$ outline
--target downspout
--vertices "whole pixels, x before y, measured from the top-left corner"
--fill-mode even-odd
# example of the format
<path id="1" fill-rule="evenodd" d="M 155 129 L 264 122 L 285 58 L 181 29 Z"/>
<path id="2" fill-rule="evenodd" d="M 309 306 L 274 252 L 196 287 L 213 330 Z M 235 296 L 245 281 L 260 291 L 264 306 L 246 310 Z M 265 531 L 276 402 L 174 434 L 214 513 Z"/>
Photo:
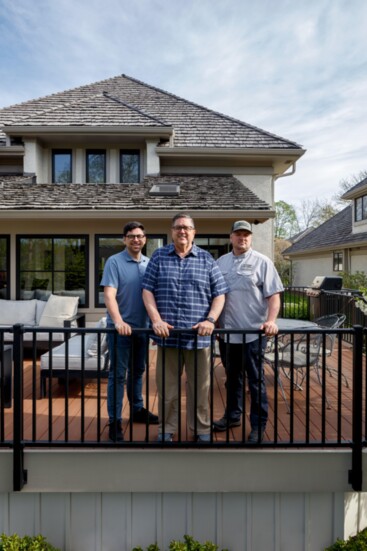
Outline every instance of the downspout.
<path id="1" fill-rule="evenodd" d="M 292 170 L 290 172 L 286 172 L 282 174 L 275 176 L 275 180 L 276 180 L 280 178 L 291 176 L 295 174 L 296 170 L 296 161 L 294 161 L 291 166 L 292 166 Z"/>

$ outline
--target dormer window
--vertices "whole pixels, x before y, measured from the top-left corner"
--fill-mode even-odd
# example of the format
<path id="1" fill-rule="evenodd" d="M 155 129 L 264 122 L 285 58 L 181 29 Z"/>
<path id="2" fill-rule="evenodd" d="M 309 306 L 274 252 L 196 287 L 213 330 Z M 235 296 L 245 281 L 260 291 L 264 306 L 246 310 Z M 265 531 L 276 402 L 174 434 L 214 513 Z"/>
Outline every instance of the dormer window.
<path id="1" fill-rule="evenodd" d="M 52 183 L 72 183 L 72 151 L 68 149 L 52 150 Z"/>
<path id="2" fill-rule="evenodd" d="M 120 150 L 120 183 L 140 183 L 140 151 L 131 149 Z"/>
<path id="3" fill-rule="evenodd" d="M 356 199 L 355 200 L 355 221 L 358 221 L 367 220 L 367 195 L 365 195 Z"/>
<path id="4" fill-rule="evenodd" d="M 106 154 L 105 150 L 86 150 L 86 183 L 106 183 Z"/>

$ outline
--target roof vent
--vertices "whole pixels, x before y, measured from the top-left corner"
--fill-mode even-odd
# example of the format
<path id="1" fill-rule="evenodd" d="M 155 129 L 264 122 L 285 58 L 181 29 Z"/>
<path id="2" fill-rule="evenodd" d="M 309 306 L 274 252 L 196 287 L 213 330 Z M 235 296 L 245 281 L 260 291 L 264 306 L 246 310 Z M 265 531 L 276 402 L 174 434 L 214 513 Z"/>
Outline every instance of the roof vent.
<path id="1" fill-rule="evenodd" d="M 180 193 L 180 184 L 178 183 L 161 184 L 157 184 L 153 185 L 149 192 L 150 195 L 157 196 L 178 196 Z"/>

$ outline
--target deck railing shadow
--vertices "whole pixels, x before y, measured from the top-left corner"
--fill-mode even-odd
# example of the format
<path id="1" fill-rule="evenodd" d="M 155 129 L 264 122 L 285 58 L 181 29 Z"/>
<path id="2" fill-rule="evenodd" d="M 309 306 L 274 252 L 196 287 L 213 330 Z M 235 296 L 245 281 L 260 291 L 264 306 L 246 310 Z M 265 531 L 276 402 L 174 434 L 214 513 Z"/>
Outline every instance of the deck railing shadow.
<path id="1" fill-rule="evenodd" d="M 106 398 L 106 383 L 108 374 L 102 353 L 103 337 L 109 332 L 115 333 L 115 329 L 77 328 L 61 330 L 71 338 L 65 341 L 65 364 L 63 374 L 53 372 L 52 355 L 52 332 L 60 332 L 60 328 L 49 328 L 50 347 L 46 383 L 46 396 L 41 398 L 41 380 L 40 367 L 42 356 L 37 349 L 36 329 L 17 325 L 12 328 L 13 383 L 11 408 L 6 402 L 5 353 L 7 346 L 0 331 L 0 399 L 0 446 L 13 449 L 14 456 L 14 488 L 20 488 L 24 484 L 22 463 L 23 451 L 31 447 L 64 448 L 141 448 L 152 447 L 168 449 L 190 448 L 217 449 L 254 448 L 350 448 L 354 454 L 350 480 L 354 490 L 361 486 L 361 457 L 366 431 L 366 384 L 367 364 L 363 351 L 366 340 L 367 330 L 359 326 L 345 329 L 304 329 L 306 362 L 301 391 L 295 380 L 295 356 L 291 354 L 289 360 L 290 372 L 286 375 L 282 366 L 280 342 L 292 342 L 301 331 L 282 331 L 275 339 L 276 351 L 273 366 L 265 365 L 265 378 L 269 402 L 269 418 L 264 439 L 254 444 L 248 442 L 249 424 L 249 395 L 245 386 L 241 427 L 230 428 L 219 434 L 211 431 L 209 442 L 196 442 L 196 427 L 193 435 L 187 430 L 185 375 L 177 378 L 180 391 L 179 406 L 179 430 L 173 442 L 157 442 L 157 426 L 139 425 L 132 422 L 125 397 L 124 426 L 125 440 L 121 443 L 108 442 Z M 216 329 L 211 340 L 210 385 L 209 397 L 211 422 L 222 415 L 226 401 L 225 372 L 218 353 L 217 338 L 228 339 L 231 333 L 241 334 L 244 344 L 247 333 L 255 334 L 255 338 L 261 338 L 260 331 L 230 331 Z M 73 338 L 80 337 L 84 351 L 86 338 L 90 333 L 98 334 L 96 367 L 92 380 L 88 371 L 84 352 L 81 356 L 79 373 L 69 367 L 71 359 L 67 354 Z M 144 397 L 146 405 L 157 412 L 157 398 L 155 380 L 156 348 L 148 343 L 147 354 L 149 359 L 145 376 Z M 317 373 L 311 362 L 311 336 L 319 335 L 324 340 L 331 332 L 336 334 L 337 343 L 332 359 L 321 353 Z M 23 356 L 23 335 L 25 331 L 35 333 L 34 345 L 31 356 Z M 136 329 L 135 334 L 147 333 L 152 336 L 151 330 Z M 332 360 L 333 375 L 327 370 Z M 245 362 L 242 376 L 246 377 Z M 346 336 L 351 344 L 345 345 Z M 195 369 L 201 369 L 198 361 Z M 114 366 L 109 366 L 113 373 Z"/>

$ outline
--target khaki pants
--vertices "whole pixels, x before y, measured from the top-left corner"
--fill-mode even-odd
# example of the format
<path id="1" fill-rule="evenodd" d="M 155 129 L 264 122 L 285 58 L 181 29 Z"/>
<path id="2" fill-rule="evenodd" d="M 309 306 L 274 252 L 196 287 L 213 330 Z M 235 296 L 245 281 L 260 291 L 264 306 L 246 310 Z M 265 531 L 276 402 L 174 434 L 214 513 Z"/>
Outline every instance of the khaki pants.
<path id="1" fill-rule="evenodd" d="M 191 432 L 194 433 L 195 421 L 194 413 L 195 397 L 195 351 L 173 348 L 163 348 L 158 346 L 156 379 L 157 383 L 159 404 L 158 403 L 159 425 L 159 432 L 162 432 L 162 413 L 163 393 L 165 398 L 165 421 L 164 432 L 175 434 L 178 426 L 178 382 L 179 356 L 181 356 L 181 374 L 185 365 L 187 380 L 187 413 L 188 425 Z M 197 409 L 196 413 L 197 425 L 197 434 L 210 434 L 210 426 L 209 390 L 210 382 L 210 348 L 206 348 L 197 350 L 197 370 L 196 391 Z M 163 379 L 162 374 L 163 352 L 165 356 L 164 387 L 164 394 L 163 391 Z"/>

